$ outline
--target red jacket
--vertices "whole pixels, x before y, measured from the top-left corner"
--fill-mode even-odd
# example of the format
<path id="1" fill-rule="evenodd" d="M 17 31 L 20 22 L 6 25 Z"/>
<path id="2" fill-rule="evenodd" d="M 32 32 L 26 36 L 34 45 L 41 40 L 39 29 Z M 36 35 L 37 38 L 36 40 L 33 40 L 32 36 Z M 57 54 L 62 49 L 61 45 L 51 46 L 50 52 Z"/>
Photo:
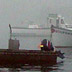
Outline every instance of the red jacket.
<path id="1" fill-rule="evenodd" d="M 48 48 L 51 49 L 51 44 L 49 40 L 48 43 Z"/>

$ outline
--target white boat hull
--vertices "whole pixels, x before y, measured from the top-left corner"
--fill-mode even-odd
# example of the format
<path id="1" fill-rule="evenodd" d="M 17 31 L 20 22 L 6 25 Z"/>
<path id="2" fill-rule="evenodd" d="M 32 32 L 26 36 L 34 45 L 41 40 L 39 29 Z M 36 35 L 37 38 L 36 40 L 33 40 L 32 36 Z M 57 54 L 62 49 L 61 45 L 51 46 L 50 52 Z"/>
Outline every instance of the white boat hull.
<path id="1" fill-rule="evenodd" d="M 12 37 L 14 38 L 15 37 L 19 39 L 21 46 L 20 44 L 20 48 L 26 48 L 35 49 L 33 48 L 37 49 L 36 48 L 38 49 L 38 46 L 43 39 L 52 40 L 53 45 L 57 48 L 72 48 L 72 30 L 65 29 L 63 28 L 58 28 L 54 26 L 52 28 L 53 29 L 52 36 L 51 38 L 51 28 L 34 28 L 35 29 L 31 28 L 19 29 L 13 29 L 12 32 Z M 32 44 L 34 45 L 31 45 Z"/>
<path id="2" fill-rule="evenodd" d="M 70 30 L 62 28 L 58 28 L 53 26 L 52 29 L 52 41 L 53 45 L 57 48 L 72 48 L 72 30 Z"/>
<path id="3" fill-rule="evenodd" d="M 15 38 L 19 40 L 20 42 L 20 48 L 23 49 L 27 49 L 40 50 L 40 47 L 39 47 L 41 43 L 42 40 L 45 39 L 50 40 L 50 34 L 51 36 L 50 32 L 51 34 L 51 29 L 49 28 L 28 28 L 18 29 L 14 28 L 16 29 L 12 29 L 12 38 L 15 39 Z"/>
<path id="4" fill-rule="evenodd" d="M 21 36 L 28 37 L 32 37 L 30 36 L 34 37 L 36 36 L 36 37 L 40 36 L 41 37 L 45 37 L 50 36 L 51 31 L 50 28 L 24 28 L 22 29 L 12 29 L 12 37 L 19 37 L 17 36 L 23 37 Z"/>

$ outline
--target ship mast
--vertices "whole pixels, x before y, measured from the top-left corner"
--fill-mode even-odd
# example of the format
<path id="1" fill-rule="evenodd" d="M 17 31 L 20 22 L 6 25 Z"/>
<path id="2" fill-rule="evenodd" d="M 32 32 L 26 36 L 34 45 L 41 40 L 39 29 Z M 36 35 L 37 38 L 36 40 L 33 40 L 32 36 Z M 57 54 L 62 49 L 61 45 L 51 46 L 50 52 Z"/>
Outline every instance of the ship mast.
<path id="1" fill-rule="evenodd" d="M 10 40 L 12 37 L 12 29 L 10 24 L 9 23 L 10 33 Z"/>

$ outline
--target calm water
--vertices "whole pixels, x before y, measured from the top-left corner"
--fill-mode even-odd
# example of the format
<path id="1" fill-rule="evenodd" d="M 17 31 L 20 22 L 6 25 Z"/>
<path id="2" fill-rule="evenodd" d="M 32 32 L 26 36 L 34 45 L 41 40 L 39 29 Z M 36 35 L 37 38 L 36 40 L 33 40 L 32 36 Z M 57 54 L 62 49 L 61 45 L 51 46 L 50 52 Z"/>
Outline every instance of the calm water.
<path id="1" fill-rule="evenodd" d="M 50 67 L 40 67 L 40 66 L 28 66 L 28 67 L 18 68 L 18 69 L 0 68 L 0 72 L 72 72 L 72 48 L 59 48 L 57 50 L 60 50 L 65 53 L 65 59 L 62 60 L 62 59 L 59 58 L 57 59 L 57 64 L 53 66 L 50 66 Z M 34 45 L 36 45 L 37 42 L 39 40 L 36 38 L 37 41 L 35 41 L 35 43 L 33 42 L 33 39 L 30 40 L 30 37 L 29 40 L 27 40 L 27 41 L 31 41 L 30 43 L 33 42 L 33 47 L 34 47 Z M 26 37 L 24 41 L 26 41 Z M 33 49 L 31 44 L 31 48 Z M 43 38 L 40 38 L 40 39 L 43 39 Z M 28 39 L 28 38 L 27 38 Z M 22 39 L 23 40 L 23 39 Z M 29 45 L 30 46 L 30 45 Z M 25 48 L 25 47 L 24 47 Z"/>

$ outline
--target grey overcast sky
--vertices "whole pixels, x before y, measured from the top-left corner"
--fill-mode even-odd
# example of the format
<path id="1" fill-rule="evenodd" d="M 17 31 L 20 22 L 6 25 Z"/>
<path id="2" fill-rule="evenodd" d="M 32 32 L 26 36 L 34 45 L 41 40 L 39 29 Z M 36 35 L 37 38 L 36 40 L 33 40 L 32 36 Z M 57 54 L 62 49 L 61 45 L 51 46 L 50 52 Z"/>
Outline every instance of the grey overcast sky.
<path id="1" fill-rule="evenodd" d="M 64 16 L 66 21 L 69 23 L 72 23 L 72 19 L 71 21 L 72 17 L 72 0 L 0 0 L 0 48 L 4 47 L 3 48 L 7 47 L 9 36 L 9 31 L 8 24 L 12 24 L 10 25 L 15 26 L 21 25 L 22 27 L 22 25 L 27 26 L 25 25 L 29 24 L 32 20 L 34 24 L 41 24 L 39 25 L 43 24 L 42 25 L 46 24 L 47 20 L 46 19 L 49 13 L 56 13 L 60 14 Z"/>

